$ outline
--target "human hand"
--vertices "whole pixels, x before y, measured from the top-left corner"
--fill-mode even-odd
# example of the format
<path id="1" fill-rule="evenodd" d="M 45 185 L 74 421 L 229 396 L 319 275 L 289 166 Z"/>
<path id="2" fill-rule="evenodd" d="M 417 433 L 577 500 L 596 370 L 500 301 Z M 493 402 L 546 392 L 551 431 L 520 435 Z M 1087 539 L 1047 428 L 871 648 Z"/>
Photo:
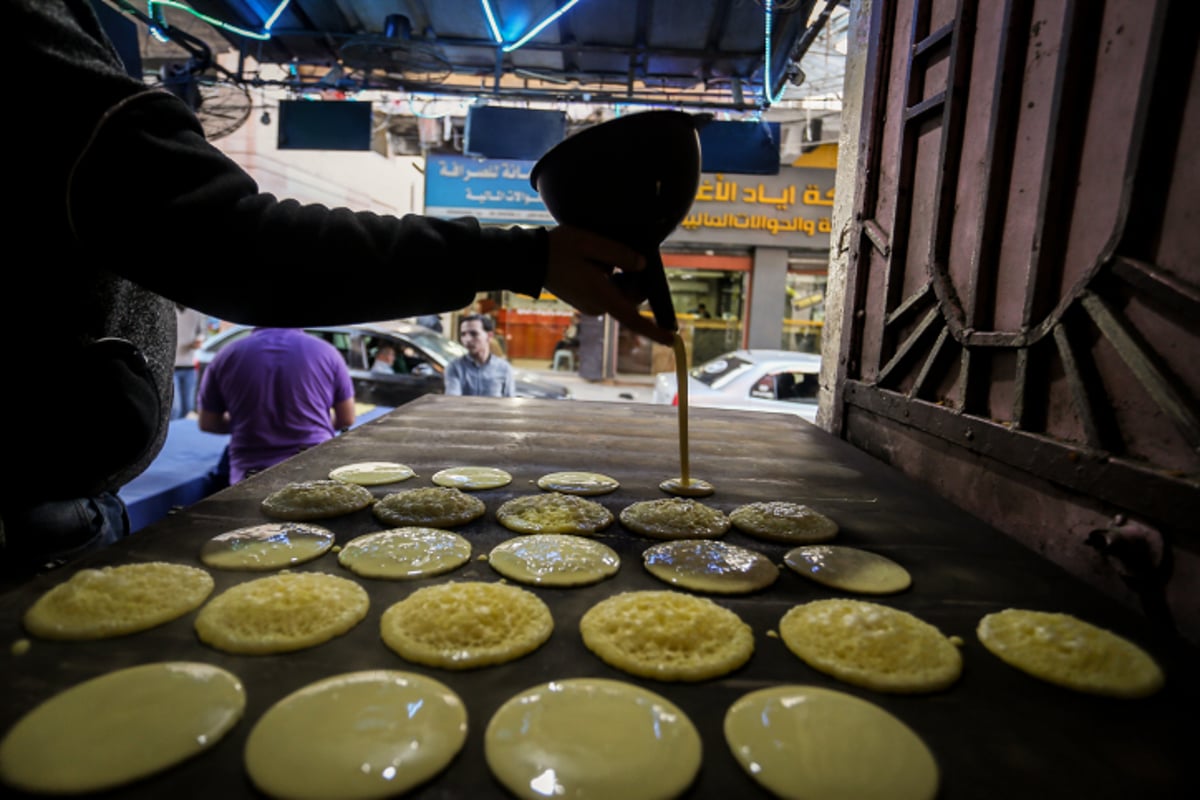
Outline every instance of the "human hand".
<path id="1" fill-rule="evenodd" d="M 641 315 L 637 307 L 646 297 L 637 289 L 636 282 L 618 276 L 639 272 L 646 268 L 646 259 L 625 245 L 594 233 L 569 225 L 559 225 L 549 230 L 549 260 L 545 283 L 548 290 L 583 313 L 591 315 L 608 313 L 630 330 L 660 343 L 670 345 L 673 340 L 673 332 L 659 327 L 653 320 Z"/>

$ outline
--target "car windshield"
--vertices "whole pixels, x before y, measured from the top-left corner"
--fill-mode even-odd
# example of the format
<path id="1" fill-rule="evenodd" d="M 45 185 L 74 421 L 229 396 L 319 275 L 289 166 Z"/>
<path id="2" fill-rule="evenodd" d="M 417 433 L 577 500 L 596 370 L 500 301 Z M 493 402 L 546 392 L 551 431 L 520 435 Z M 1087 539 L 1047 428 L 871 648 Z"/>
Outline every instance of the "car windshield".
<path id="1" fill-rule="evenodd" d="M 710 360 L 692 369 L 689 374 L 694 378 L 712 388 L 717 388 L 751 367 L 753 362 L 731 353 Z"/>
<path id="2" fill-rule="evenodd" d="M 407 335 L 413 345 L 430 354 L 443 365 L 458 357 L 465 355 L 467 351 L 465 347 L 456 341 L 430 331 L 431 332 L 415 332 Z"/>

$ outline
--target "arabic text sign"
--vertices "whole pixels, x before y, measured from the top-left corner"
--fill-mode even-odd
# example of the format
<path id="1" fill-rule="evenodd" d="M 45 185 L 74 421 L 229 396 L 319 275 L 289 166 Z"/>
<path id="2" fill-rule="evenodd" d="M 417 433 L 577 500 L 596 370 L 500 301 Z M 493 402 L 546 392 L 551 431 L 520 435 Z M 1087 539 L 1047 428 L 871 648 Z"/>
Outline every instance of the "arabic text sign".
<path id="1" fill-rule="evenodd" d="M 705 173 L 689 213 L 669 238 L 667 242 L 706 244 L 737 244 L 825 250 L 829 247 L 834 189 L 835 170 L 785 167 L 775 176 L 759 176 Z"/>
<path id="2" fill-rule="evenodd" d="M 439 156 L 427 158 L 425 177 L 425 214 L 441 218 L 474 217 L 485 223 L 553 224 L 553 219 L 528 180 L 535 161 L 490 159 L 483 160 L 459 156 Z"/>

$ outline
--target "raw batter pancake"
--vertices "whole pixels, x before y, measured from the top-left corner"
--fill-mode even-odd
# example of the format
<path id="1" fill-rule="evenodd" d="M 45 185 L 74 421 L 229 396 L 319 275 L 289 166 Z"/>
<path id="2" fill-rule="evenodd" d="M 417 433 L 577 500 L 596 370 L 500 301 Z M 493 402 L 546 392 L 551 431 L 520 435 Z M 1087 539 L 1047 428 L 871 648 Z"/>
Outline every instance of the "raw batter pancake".
<path id="1" fill-rule="evenodd" d="M 856 548 L 830 545 L 807 545 L 792 549 L 784 557 L 785 564 L 795 572 L 823 585 L 849 592 L 878 595 L 900 592 L 910 587 L 912 582 L 911 577 L 907 570 L 897 563 L 881 555 Z"/>
<path id="2" fill-rule="evenodd" d="M 695 478 L 689 478 L 685 481 L 681 476 L 665 480 L 658 485 L 660 489 L 671 494 L 682 497 L 700 497 L 709 496 L 715 493 L 715 486 L 707 481 Z"/>
<path id="3" fill-rule="evenodd" d="M 260 506 L 266 515 L 274 518 L 299 521 L 328 518 L 349 514 L 370 506 L 376 499 L 366 487 L 335 480 L 315 480 L 291 483 L 267 496 Z"/>
<path id="4" fill-rule="evenodd" d="M 611 548 L 597 541 L 567 534 L 535 534 L 511 539 L 494 547 L 489 555 L 489 563 L 500 575 L 524 584 L 562 587 L 592 584 L 616 574 L 620 564 L 619 555 Z"/>
<path id="5" fill-rule="evenodd" d="M 690 539 L 672 541 L 652 546 L 643 552 L 643 560 L 646 570 L 664 582 L 688 590 L 720 594 L 743 594 L 760 590 L 772 585 L 778 577 L 779 569 L 768 557 L 755 551 L 723 542 L 703 539 L 695 540 Z"/>
<path id="6" fill-rule="evenodd" d="M 678 498 L 666 498 L 656 500 L 635 502 L 620 511 L 620 521 L 627 528 L 636 533 L 653 538 L 666 539 L 716 538 L 725 534 L 730 526 L 730 520 L 723 512 L 692 499 Z"/>
<path id="7" fill-rule="evenodd" d="M 495 665 L 514 660 L 536 650 L 549 638 L 553 629 L 553 620 L 549 609 L 541 599 L 529 591 L 502 583 L 459 582 L 434 585 L 417 590 L 385 611 L 381 620 L 381 635 L 386 645 L 403 658 L 423 665 L 459 670 Z"/>
<path id="8" fill-rule="evenodd" d="M 354 581 L 332 575 L 314 572 L 283 572 L 236 585 L 215 597 L 197 615 L 195 629 L 201 641 L 219 650 L 232 653 L 255 655 L 288 652 L 315 646 L 346 633 L 365 617 L 370 603 L 366 591 Z"/>
<path id="9" fill-rule="evenodd" d="M 743 696 L 728 709 L 724 722 L 724 736 L 733 754 L 749 776 L 778 797 L 805 800 L 809 798 L 854 798 L 858 800 L 932 800 L 937 794 L 940 773 L 933 755 L 914 731 L 886 710 L 852 695 L 819 687 L 794 685 L 762 689 Z"/>
<path id="10" fill-rule="evenodd" d="M 330 479 L 366 486 L 381 485 L 403 481 L 414 477 L 415 473 L 409 466 L 395 462 L 379 461 L 372 461 L 348 464 L 336 468 L 329 473 Z"/>
<path id="11" fill-rule="evenodd" d="M 547 474 L 538 479 L 537 484 L 543 490 L 583 496 L 592 496 L 606 494 L 616 490 L 620 485 L 618 481 L 604 474 L 582 471 L 566 471 Z"/>
<path id="12" fill-rule="evenodd" d="M 230 570 L 263 571 L 282 568 L 308 562 L 321 556 L 333 546 L 335 537 L 332 531 L 316 525 L 298 522 L 280 522 L 235 529 L 212 538 L 202 546 L 200 560 L 208 566 Z"/>
<path id="13" fill-rule="evenodd" d="M 186 565 L 161 562 L 150 562 L 81 570 L 45 593 L 26 612 L 23 619 L 24 628 L 32 635 L 47 639 L 72 640 L 89 640 L 116 637 L 149 629 L 173 620 L 199 607 L 213 591 L 214 581 L 207 571 Z"/>
<path id="14" fill-rule="evenodd" d="M 504 470 L 498 468 L 473 466 L 461 466 L 441 470 L 433 475 L 432 481 L 439 486 L 456 488 L 466 491 L 482 490 L 502 487 L 508 485 L 512 479 L 511 474 Z"/>
<path id="15" fill-rule="evenodd" d="M 744 665 L 754 652 L 754 638 L 750 627 L 733 612 L 706 598 L 666 590 L 627 592 L 615 595 L 594 605 L 580 620 L 580 629 L 584 644 L 607 664 L 636 676 L 663 681 L 699 681 L 722 676 Z"/>
<path id="16" fill-rule="evenodd" d="M 827 541 L 835 537 L 838 532 L 838 526 L 833 520 L 804 505 L 785 501 L 771 501 L 746 504 L 730 512 L 729 518 L 733 525 L 748 535 L 770 541 L 797 544 L 817 543 Z"/>
<path id="17" fill-rule="evenodd" d="M 984 616 L 977 626 L 977 634 L 982 644 L 992 653 L 1010 665 L 1040 679 L 1075 691 L 1124 698 L 1139 698 L 1149 696 L 1162 688 L 1164 681 L 1162 670 L 1151 656 L 1133 642 L 1070 615 L 1021 609 L 1009 609 Z"/>
<path id="18" fill-rule="evenodd" d="M 484 739 L 486 760 L 493 775 L 517 797 L 526 800 L 544 800 L 549 797 L 643 800 L 678 797 L 692 784 L 701 763 L 701 739 L 693 723 L 682 710 L 663 697 L 633 684 L 599 678 L 571 678 L 537 685 L 511 698 L 496 711 L 486 729 Z"/>
<path id="19" fill-rule="evenodd" d="M 613 521 L 613 514 L 598 502 L 574 495 L 551 492 L 514 498 L 504 503 L 497 509 L 496 518 L 504 527 L 517 533 L 532 534 L 543 534 L 547 533 L 589 535 L 604 529 Z"/>
<path id="20" fill-rule="evenodd" d="M 946 689 L 960 677 L 963 661 L 957 647 L 935 627 L 904 611 L 865 601 L 838 598 L 814 601 L 793 607 L 780 620 L 779 633 L 788 649 L 811 667 L 843 681 L 875 691 L 897 693 L 925 693 Z"/>
<path id="21" fill-rule="evenodd" d="M 341 565 L 358 575 L 369 578 L 404 579 L 435 576 L 454 570 L 470 560 L 471 544 L 467 539 L 455 533 L 427 527 L 404 527 L 360 536 L 347 543 L 338 554 L 338 560 Z"/>
<path id="22" fill-rule="evenodd" d="M 0 777 L 9 786 L 31 792 L 51 794 L 98 792 L 122 786 L 181 763 L 216 744 L 242 718 L 246 695 L 238 677 L 213 665 L 191 662 L 158 662 L 121 669 L 80 683 L 51 697 L 18 720 L 0 743 Z"/>
<path id="23" fill-rule="evenodd" d="M 277 702 L 262 715 L 249 734 L 243 755 L 247 772 L 255 786 L 270 797 L 340 800 L 366 800 L 395 796 L 421 784 L 440 773 L 462 748 L 467 734 L 467 714 L 461 699 L 444 684 L 425 676 L 400 671 L 374 670 L 336 675 L 303 687 Z"/>
<path id="24" fill-rule="evenodd" d="M 395 492 L 387 495 L 372 507 L 373 515 L 386 525 L 394 527 L 407 527 L 412 526 L 442 528 L 464 525 L 484 515 L 486 507 L 483 501 L 456 488 L 442 487 L 426 487 Z"/>

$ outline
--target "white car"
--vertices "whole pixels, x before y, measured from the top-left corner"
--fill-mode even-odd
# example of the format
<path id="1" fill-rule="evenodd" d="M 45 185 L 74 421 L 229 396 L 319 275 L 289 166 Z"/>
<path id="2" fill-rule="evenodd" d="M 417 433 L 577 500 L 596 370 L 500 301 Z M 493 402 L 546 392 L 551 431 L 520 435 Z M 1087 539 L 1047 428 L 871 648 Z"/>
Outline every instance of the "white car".
<path id="1" fill-rule="evenodd" d="M 694 367 L 688 372 L 688 406 L 725 408 L 795 414 L 814 423 L 817 411 L 821 357 L 815 354 L 776 350 L 752 349 L 729 352 Z M 655 403 L 678 404 L 676 375 L 674 371 L 656 373 L 653 399 Z"/>

